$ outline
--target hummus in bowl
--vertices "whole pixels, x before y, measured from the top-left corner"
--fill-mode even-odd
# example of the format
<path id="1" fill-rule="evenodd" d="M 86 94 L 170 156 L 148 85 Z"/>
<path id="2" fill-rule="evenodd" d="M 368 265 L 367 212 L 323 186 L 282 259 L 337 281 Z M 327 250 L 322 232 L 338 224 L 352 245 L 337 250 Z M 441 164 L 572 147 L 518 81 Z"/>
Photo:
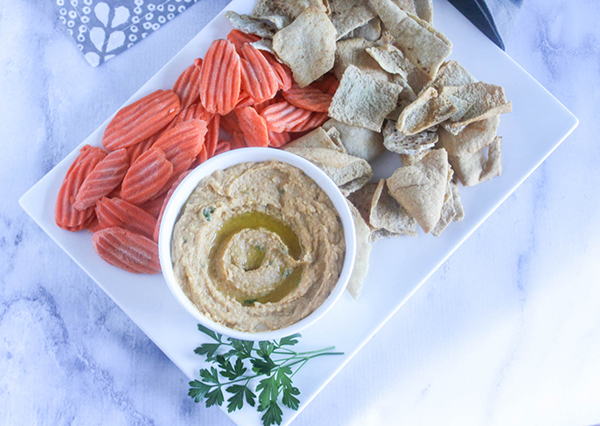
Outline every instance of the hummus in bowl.
<path id="1" fill-rule="evenodd" d="M 351 275 L 355 252 L 354 228 L 350 211 L 343 196 L 332 181 L 313 164 L 293 154 L 268 148 L 246 148 L 222 154 L 204 163 L 192 172 L 175 191 L 165 211 L 159 235 L 159 252 L 164 275 L 173 294 L 202 324 L 220 333 L 244 340 L 268 340 L 292 334 L 309 325 L 323 315 L 341 295 Z"/>

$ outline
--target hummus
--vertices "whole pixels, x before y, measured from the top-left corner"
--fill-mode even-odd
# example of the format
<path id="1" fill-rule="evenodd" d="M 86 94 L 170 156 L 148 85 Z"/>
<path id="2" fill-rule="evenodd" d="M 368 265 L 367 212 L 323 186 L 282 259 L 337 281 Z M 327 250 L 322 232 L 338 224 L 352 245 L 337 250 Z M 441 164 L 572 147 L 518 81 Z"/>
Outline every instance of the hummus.
<path id="1" fill-rule="evenodd" d="M 171 244 L 174 273 L 185 294 L 205 316 L 229 328 L 249 332 L 260 332 L 282 328 L 297 322 L 318 308 L 327 298 L 335 286 L 341 273 L 345 252 L 345 243 L 342 224 L 338 214 L 327 194 L 310 178 L 297 168 L 277 160 L 258 163 L 243 163 L 215 173 L 201 180 L 184 206 L 180 217 L 175 225 Z"/>

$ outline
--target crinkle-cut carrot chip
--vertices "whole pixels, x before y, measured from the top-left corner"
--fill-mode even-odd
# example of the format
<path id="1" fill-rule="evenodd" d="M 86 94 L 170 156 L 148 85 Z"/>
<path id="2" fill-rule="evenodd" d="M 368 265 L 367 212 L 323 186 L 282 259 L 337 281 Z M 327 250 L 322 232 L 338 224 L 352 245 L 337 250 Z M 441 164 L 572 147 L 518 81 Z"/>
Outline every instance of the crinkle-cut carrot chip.
<path id="1" fill-rule="evenodd" d="M 316 112 L 327 112 L 332 100 L 332 96 L 325 93 L 315 88 L 308 86 L 304 88 L 300 88 L 298 85 L 294 85 L 288 90 L 283 92 L 283 98 L 291 104 L 297 107 Z"/>
<path id="2" fill-rule="evenodd" d="M 138 158 L 130 167 L 122 183 L 121 198 L 133 204 L 138 205 L 147 201 L 157 195 L 170 178 L 173 172 L 173 164 L 167 160 L 165 153 L 159 148 L 153 147 Z"/>
<path id="3" fill-rule="evenodd" d="M 246 141 L 246 144 L 250 147 L 267 147 L 269 143 L 269 139 L 267 125 L 265 119 L 258 114 L 252 107 L 245 107 L 247 108 L 236 109 L 236 112 L 241 129 Z"/>
<path id="4" fill-rule="evenodd" d="M 261 52 L 249 44 L 245 44 L 242 48 L 242 54 L 244 59 L 242 62 L 242 90 L 249 94 L 256 102 L 261 102 L 267 99 L 273 98 L 279 89 L 279 80 L 275 72 L 272 67 Z"/>
<path id="5" fill-rule="evenodd" d="M 177 115 L 180 109 L 180 100 L 176 93 L 171 90 L 157 90 L 149 95 L 121 109 L 108 125 L 104 133 L 102 144 L 107 150 L 111 151 L 134 145 L 148 138 L 162 129 Z"/>
<path id="6" fill-rule="evenodd" d="M 79 210 L 74 207 L 76 200 L 76 196 L 87 177 L 92 171 L 106 156 L 106 152 L 100 148 L 85 145 L 81 150 L 79 155 L 69 169 L 59 191 L 55 208 L 55 221 L 58 226 L 69 231 L 78 231 L 85 228 L 90 225 L 94 210 L 92 207 L 84 210 Z"/>
<path id="7" fill-rule="evenodd" d="M 96 213 L 101 229 L 115 227 L 119 227 L 152 238 L 154 229 L 156 224 L 156 218 L 151 214 L 141 208 L 121 199 L 117 198 L 111 199 L 107 198 L 103 198 L 96 204 Z"/>
<path id="8" fill-rule="evenodd" d="M 211 158 L 215 153 L 216 147 L 219 139 L 220 121 L 220 116 L 216 114 L 208 124 L 206 136 L 204 145 L 206 149 L 206 154 L 207 158 Z"/>
<path id="9" fill-rule="evenodd" d="M 312 112 L 294 106 L 285 100 L 266 107 L 260 114 L 267 122 L 268 129 L 277 132 L 289 131 L 296 126 L 305 121 L 311 116 Z"/>
<path id="10" fill-rule="evenodd" d="M 204 59 L 201 81 L 200 94 L 201 102 L 207 111 L 224 115 L 233 110 L 238 101 L 241 83 L 241 64 L 240 57 L 236 51 L 233 43 L 227 40 L 215 40 L 209 48 Z"/>
<path id="11" fill-rule="evenodd" d="M 111 193 L 122 181 L 129 167 L 129 159 L 126 147 L 109 153 L 102 161 L 101 160 L 86 178 L 78 191 L 74 207 L 79 210 L 84 210 L 94 206 L 99 199 Z"/>
<path id="12" fill-rule="evenodd" d="M 143 236 L 121 228 L 114 227 L 97 231 L 92 238 L 94 249 L 103 260 L 112 265 L 125 270 L 129 272 L 143 274 L 155 274 L 161 271 L 157 244 L 153 241 Z"/>
<path id="13" fill-rule="evenodd" d="M 189 120 L 178 125 L 163 134 L 159 140 L 154 144 L 153 148 L 158 148 L 164 152 L 168 161 L 173 164 L 173 174 L 177 174 L 188 169 L 202 149 L 207 131 L 207 127 L 204 121 L 196 120 Z"/>
<path id="14" fill-rule="evenodd" d="M 274 148 L 278 148 L 284 145 L 289 142 L 291 138 L 288 132 L 284 132 L 278 133 L 271 131 L 268 132 L 269 136 L 269 146 L 270 146 Z"/>
<path id="15" fill-rule="evenodd" d="M 244 44 L 255 42 L 261 40 L 261 37 L 253 34 L 248 34 L 243 32 L 239 30 L 234 29 L 227 35 L 227 39 L 234 44 L 237 52 L 241 55 L 241 50 Z"/>
<path id="16" fill-rule="evenodd" d="M 200 84 L 201 74 L 202 70 L 201 66 L 196 65 L 196 60 L 195 63 L 185 69 L 176 81 L 173 87 L 173 91 L 180 97 L 181 107 L 182 110 L 199 100 Z M 200 64 L 202 64 L 200 59 Z"/>

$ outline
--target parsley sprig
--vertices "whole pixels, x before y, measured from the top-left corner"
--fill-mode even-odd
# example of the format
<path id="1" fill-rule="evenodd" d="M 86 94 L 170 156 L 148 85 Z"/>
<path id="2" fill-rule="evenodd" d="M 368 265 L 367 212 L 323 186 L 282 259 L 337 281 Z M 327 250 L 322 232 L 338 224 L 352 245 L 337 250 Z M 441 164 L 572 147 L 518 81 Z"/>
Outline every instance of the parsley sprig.
<path id="1" fill-rule="evenodd" d="M 299 408 L 300 400 L 296 397 L 301 394 L 299 389 L 293 385 L 292 378 L 309 360 L 320 356 L 333 355 L 342 355 L 342 352 L 333 352 L 335 346 L 308 352 L 296 352 L 290 348 L 297 344 L 301 335 L 297 333 L 279 340 L 254 342 L 227 338 L 199 324 L 197 328 L 215 342 L 201 344 L 194 352 L 205 357 L 206 361 L 215 365 L 200 370 L 200 380 L 191 381 L 188 395 L 197 403 L 204 400 L 207 407 L 215 405 L 221 406 L 225 401 L 224 390 L 228 394 L 227 403 L 228 413 L 243 408 L 244 402 L 255 408 L 258 399 L 257 411 L 264 413 L 261 418 L 264 426 L 280 425 L 283 413 L 279 402 L 295 411 Z M 248 371 L 248 362 L 252 369 Z"/>

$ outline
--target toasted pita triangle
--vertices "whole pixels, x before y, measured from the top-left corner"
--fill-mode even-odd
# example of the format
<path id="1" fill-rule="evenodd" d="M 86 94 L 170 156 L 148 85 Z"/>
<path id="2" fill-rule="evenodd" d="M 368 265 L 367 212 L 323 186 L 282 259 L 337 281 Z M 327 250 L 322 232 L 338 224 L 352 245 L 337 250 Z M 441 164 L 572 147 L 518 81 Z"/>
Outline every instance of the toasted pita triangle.
<path id="1" fill-rule="evenodd" d="M 335 129 L 339 130 L 340 139 L 349 154 L 364 159 L 369 162 L 372 161 L 385 151 L 383 144 L 383 138 L 382 134 L 365 128 L 353 126 L 340 122 L 334 119 L 330 119 L 321 126 L 326 130 Z"/>
<path id="2" fill-rule="evenodd" d="M 248 15 L 241 15 L 231 10 L 226 12 L 225 11 L 225 16 L 229 19 L 234 29 L 236 29 L 249 34 L 254 34 L 260 37 L 267 38 L 272 38 L 275 33 L 275 29 L 273 27 L 258 19 Z"/>
<path id="3" fill-rule="evenodd" d="M 356 240 L 356 255 L 353 270 L 348 283 L 347 289 L 354 299 L 358 300 L 362 290 L 365 278 L 369 268 L 371 249 L 371 245 L 369 241 L 370 229 L 366 222 L 365 222 L 356 208 L 348 201 L 349 206 L 354 220 Z"/>
<path id="4" fill-rule="evenodd" d="M 472 123 L 468 125 L 457 135 L 452 134 L 442 127 L 438 130 L 439 139 L 441 147 L 445 148 L 450 156 L 460 156 L 470 154 L 480 150 L 491 143 L 495 139 L 500 120 L 499 116 L 495 116 L 490 118 Z"/>
<path id="5" fill-rule="evenodd" d="M 374 193 L 377 188 L 378 184 L 373 182 L 369 182 L 365 186 L 354 192 L 347 197 L 357 209 L 367 224 L 373 229 L 373 228 L 370 224 L 370 211 Z"/>
<path id="6" fill-rule="evenodd" d="M 413 102 L 404 109 L 400 115 L 396 124 L 397 129 L 407 136 L 414 135 L 422 131 L 441 123 L 454 115 L 457 111 L 457 109 L 449 98 L 442 93 L 440 95 L 435 88 L 431 87 L 426 90 Z"/>
<path id="7" fill-rule="evenodd" d="M 442 89 L 442 94 L 459 98 L 472 105 L 464 115 L 458 119 L 453 119 L 445 125 L 446 130 L 454 134 L 458 134 L 468 125 L 474 122 L 482 120 L 512 111 L 512 103 L 507 101 L 503 87 L 480 82 L 459 86 L 447 86 Z"/>
<path id="8" fill-rule="evenodd" d="M 432 0 L 413 0 L 415 7 L 417 16 L 430 24 L 434 23 L 433 22 L 433 4 Z"/>
<path id="9" fill-rule="evenodd" d="M 328 2 L 321 0 L 271 0 L 282 12 L 289 16 L 293 19 L 298 17 L 301 14 L 308 8 L 313 8 L 327 14 L 330 12 L 328 8 Z"/>
<path id="10" fill-rule="evenodd" d="M 337 145 L 323 128 L 320 127 L 287 144 L 284 149 L 295 148 L 320 148 L 329 149 L 344 153 L 346 152 L 344 147 Z"/>
<path id="11" fill-rule="evenodd" d="M 376 41 L 381 37 L 382 27 L 381 21 L 377 16 L 365 24 L 355 29 L 348 33 L 343 37 L 338 40 L 354 38 L 360 38 L 365 39 L 369 41 Z"/>
<path id="12" fill-rule="evenodd" d="M 452 221 L 456 214 L 452 188 L 451 186 L 452 182 L 451 181 L 453 173 L 452 169 L 449 167 L 448 179 L 446 187 L 446 192 L 439 220 L 435 226 L 431 233 L 436 237 L 439 237 L 446 228 Z"/>
<path id="13" fill-rule="evenodd" d="M 390 193 L 407 212 L 411 216 L 415 218 L 425 233 L 429 233 L 439 220 L 446 190 L 448 174 L 448 159 L 447 152 L 443 149 L 431 151 L 420 161 L 411 166 L 398 168 L 387 181 Z"/>
<path id="14" fill-rule="evenodd" d="M 350 39 L 341 40 L 336 43 L 335 61 L 333 71 L 337 79 L 341 80 L 345 71 L 350 65 L 354 66 L 376 78 L 384 81 L 388 81 L 388 75 L 371 56 L 367 53 L 366 49 L 379 45 L 379 41 L 368 41 L 362 38 L 352 38 Z"/>
<path id="15" fill-rule="evenodd" d="M 460 86 L 478 82 L 478 80 L 473 76 L 458 62 L 454 60 L 451 60 L 444 63 L 440 68 L 434 80 L 427 84 L 424 89 L 431 87 L 435 87 L 440 92 L 445 86 Z"/>
<path id="16" fill-rule="evenodd" d="M 464 209 L 461 200 L 459 191 L 458 184 L 452 181 L 449 185 L 450 185 L 452 191 L 454 208 L 456 214 L 453 219 L 453 221 L 458 222 L 462 221 L 464 218 Z"/>
<path id="17" fill-rule="evenodd" d="M 381 127 L 386 116 L 396 107 L 402 87 L 389 82 L 376 79 L 351 64 L 344 73 L 338 89 L 333 97 L 329 110 L 329 115 L 337 120 L 353 126 L 363 127 L 377 132 L 381 132 Z"/>
<path id="18" fill-rule="evenodd" d="M 292 148 L 285 148 L 285 150 L 300 156 L 310 161 L 326 173 L 340 189 L 342 193 L 346 196 L 359 189 L 369 182 L 373 174 L 371 167 L 368 162 L 360 158 L 348 155 L 332 149 L 318 148 Z"/>
<path id="19" fill-rule="evenodd" d="M 423 151 L 431 149 L 438 140 L 438 127 L 433 127 L 414 135 L 409 136 L 405 135 L 396 128 L 394 123 L 389 119 L 385 124 L 383 130 L 384 146 L 390 151 L 401 154 L 415 155 Z"/>
<path id="20" fill-rule="evenodd" d="M 450 156 L 449 160 L 461 183 L 465 186 L 473 186 L 486 181 L 501 174 L 502 170 L 501 159 L 501 137 L 496 137 L 493 142 L 489 145 L 488 155 L 487 160 L 483 152 L 483 149 L 470 154 L 459 156 Z"/>
<path id="21" fill-rule="evenodd" d="M 374 193 L 371 203 L 369 223 L 374 229 L 384 229 L 390 233 L 390 236 L 399 236 L 404 235 L 417 236 L 416 227 L 416 220 L 408 214 L 404 208 L 389 194 L 385 180 L 381 179 L 378 184 Z"/>
<path id="22" fill-rule="evenodd" d="M 364 25 L 377 16 L 368 5 L 367 0 L 330 0 L 329 3 L 331 9 L 330 18 L 337 31 L 337 39 L 341 39 L 351 31 Z"/>
<path id="23" fill-rule="evenodd" d="M 334 63 L 336 46 L 335 41 L 336 30 L 325 12 L 315 7 L 309 7 L 296 18 L 293 23 L 278 31 L 273 37 L 273 48 L 281 60 L 291 68 L 295 80 L 300 87 L 304 87 L 316 80 L 331 69 Z"/>
<path id="24" fill-rule="evenodd" d="M 259 19 L 268 21 L 272 23 L 277 29 L 281 29 L 291 23 L 293 19 L 282 10 L 279 7 L 273 0 L 259 0 L 252 13 L 252 17 Z"/>
<path id="25" fill-rule="evenodd" d="M 369 0 L 370 5 L 396 40 L 398 46 L 409 60 L 433 80 L 440 66 L 452 51 L 452 43 L 440 32 L 435 29 L 427 22 L 403 10 L 391 0 Z"/>

